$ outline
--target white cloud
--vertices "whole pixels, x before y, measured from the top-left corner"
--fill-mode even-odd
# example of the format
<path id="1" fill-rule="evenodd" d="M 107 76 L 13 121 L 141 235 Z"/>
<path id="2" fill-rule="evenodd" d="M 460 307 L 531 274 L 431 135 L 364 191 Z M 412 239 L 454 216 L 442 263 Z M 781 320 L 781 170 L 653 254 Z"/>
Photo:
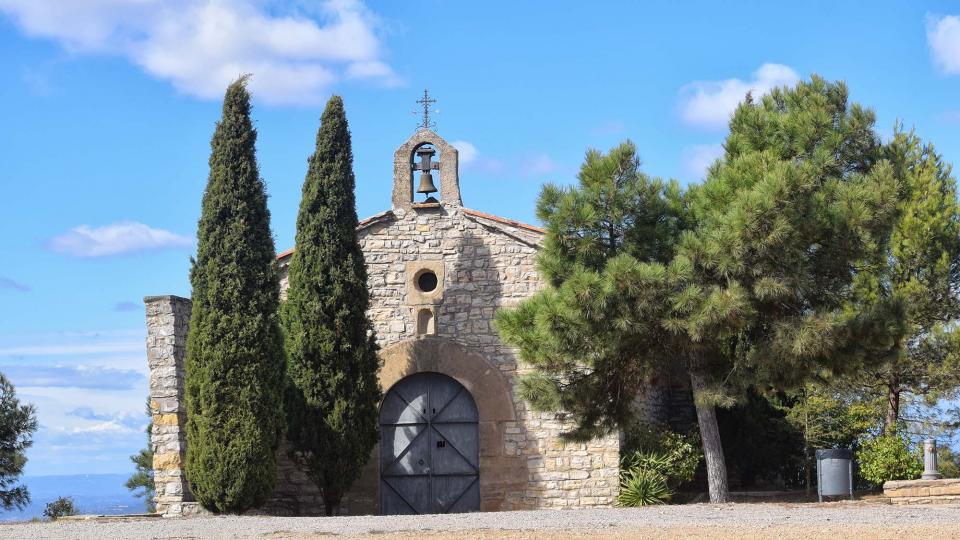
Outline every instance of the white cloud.
<path id="1" fill-rule="evenodd" d="M 107 354 L 133 352 L 141 352 L 144 348 L 143 341 L 123 341 L 121 342 L 79 343 L 67 344 L 44 344 L 24 345 L 0 348 L 0 357 L 7 356 L 21 357 L 30 356 L 67 356 L 83 354 Z"/>
<path id="2" fill-rule="evenodd" d="M 945 74 L 960 74 L 960 16 L 954 15 L 948 15 L 940 18 L 929 16 L 927 20 L 927 39 L 935 65 Z"/>
<path id="3" fill-rule="evenodd" d="M 110 54 L 124 57 L 154 77 L 169 81 L 178 91 L 203 98 L 219 98 L 229 83 L 243 73 L 252 73 L 251 90 L 257 98 L 270 103 L 293 104 L 313 104 L 325 98 L 331 85 L 344 78 L 374 80 L 391 86 L 400 80 L 384 61 L 381 43 L 376 33 L 377 19 L 359 0 L 329 0 L 316 9 L 300 3 L 284 9 L 277 4 L 253 0 L 73 0 L 66 2 L 55 0 L 0 0 L 0 12 L 7 13 L 28 35 L 52 39 L 74 54 Z"/>
<path id="4" fill-rule="evenodd" d="M 122 411 L 111 413 L 99 413 L 86 406 L 82 406 L 66 413 L 67 415 L 90 421 L 95 423 L 72 428 L 72 432 L 76 433 L 91 432 L 115 432 L 119 433 L 142 432 L 146 426 L 149 420 L 145 412 Z"/>
<path id="5" fill-rule="evenodd" d="M 687 84 L 680 90 L 681 112 L 682 121 L 690 125 L 714 129 L 726 127 L 730 116 L 749 91 L 755 98 L 767 93 L 775 87 L 794 84 L 801 78 L 794 70 L 785 65 L 766 63 L 754 72 L 751 80 L 729 79 L 717 81 L 697 81 Z"/>
<path id="6" fill-rule="evenodd" d="M 0 334 L 0 369 L 13 383 L 22 402 L 35 404 L 40 428 L 28 453 L 27 474 L 73 474 L 77 469 L 89 473 L 111 473 L 129 471 L 129 456 L 142 448 L 146 439 L 143 428 L 149 420 L 144 410 L 144 402 L 149 390 L 145 343 L 146 331 L 142 326 L 138 328 L 83 331 L 59 331 L 40 333 Z"/>
<path id="7" fill-rule="evenodd" d="M 463 140 L 459 140 L 449 143 L 458 149 L 460 167 L 488 175 L 499 176 L 514 174 L 525 177 L 537 177 L 555 171 L 558 167 L 554 160 L 547 155 L 542 153 L 534 154 L 520 159 L 510 160 L 516 165 L 508 166 L 506 160 L 485 156 L 480 151 L 474 144 Z"/>
<path id="8" fill-rule="evenodd" d="M 18 387 L 71 388 L 78 388 L 94 390 L 127 390 L 139 387 L 146 378 L 140 371 L 117 369 L 99 366 L 59 364 L 53 365 L 41 365 L 37 363 L 30 364 L 7 364 L 2 366 L 2 372 Z"/>
<path id="9" fill-rule="evenodd" d="M 388 65 L 379 61 L 371 61 L 367 62 L 356 62 L 349 65 L 346 71 L 346 77 L 350 79 L 371 80 L 379 81 L 386 86 L 393 87 L 402 85 L 403 81 L 400 77 L 396 75 Z"/>
<path id="10" fill-rule="evenodd" d="M 460 166 L 468 167 L 474 164 L 478 155 L 477 149 L 471 142 L 460 140 L 450 142 L 450 144 L 458 150 L 459 162 Z"/>
<path id="11" fill-rule="evenodd" d="M 486 156 L 480 159 L 481 153 L 475 145 L 467 141 L 462 140 L 458 140 L 450 143 L 458 150 L 459 164 L 464 169 L 471 170 L 485 174 L 496 175 L 503 174 L 507 169 L 503 161 L 499 159 Z"/>
<path id="12" fill-rule="evenodd" d="M 685 148 L 682 153 L 682 166 L 684 174 L 691 180 L 700 180 L 705 177 L 707 169 L 718 159 L 724 155 L 724 147 L 720 144 L 704 144 L 702 145 L 693 145 Z"/>
<path id="13" fill-rule="evenodd" d="M 544 154 L 537 154 L 523 160 L 520 167 L 520 171 L 523 176 L 530 177 L 539 177 L 554 171 L 557 169 L 557 164 L 548 156 Z"/>
<path id="14" fill-rule="evenodd" d="M 143 251 L 173 248 L 186 248 L 193 245 L 193 239 L 162 229 L 153 228 L 141 223 L 132 221 L 124 221 L 99 227 L 81 225 L 53 238 L 47 242 L 47 248 L 54 252 L 77 257 L 98 257 Z"/>
<path id="15" fill-rule="evenodd" d="M 125 330 L 107 330 L 76 332 L 52 332 L 29 334 L 18 334 L 0 335 L 0 372 L 8 365 L 56 366 L 64 364 L 96 366 L 124 371 L 135 370 L 146 376 L 148 372 L 145 350 L 146 329 L 142 327 L 137 329 Z"/>

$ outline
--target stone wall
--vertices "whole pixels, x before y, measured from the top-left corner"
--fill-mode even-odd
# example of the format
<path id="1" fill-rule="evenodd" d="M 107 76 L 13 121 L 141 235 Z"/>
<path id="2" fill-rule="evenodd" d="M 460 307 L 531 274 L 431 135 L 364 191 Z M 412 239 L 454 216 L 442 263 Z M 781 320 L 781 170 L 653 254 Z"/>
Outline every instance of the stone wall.
<path id="1" fill-rule="evenodd" d="M 960 479 L 948 479 L 926 480 L 915 480 L 889 481 L 883 484 L 884 496 L 889 498 L 892 503 L 897 504 L 955 504 L 960 503 Z"/>
<path id="2" fill-rule="evenodd" d="M 418 335 L 417 312 L 426 306 L 434 312 L 433 336 L 450 340 L 483 357 L 508 380 L 516 415 L 512 421 L 499 423 L 495 432 L 481 432 L 482 445 L 488 445 L 481 457 L 481 487 L 482 509 L 491 510 L 574 507 L 613 504 L 618 491 L 619 436 L 613 435 L 584 444 L 562 443 L 558 435 L 569 426 L 555 414 L 535 413 L 517 394 L 517 376 L 529 368 L 519 365 L 515 353 L 502 343 L 492 323 L 497 309 L 515 305 L 534 294 L 542 285 L 535 267 L 535 255 L 543 234 L 539 229 L 452 205 L 444 205 L 439 208 L 405 210 L 401 208 L 367 223 L 358 233 L 367 264 L 371 303 L 369 311 L 381 348 L 425 336 Z M 411 274 L 421 264 L 434 269 L 436 261 L 442 264 L 442 282 L 436 294 L 429 299 L 411 293 Z M 363 489 L 375 489 L 375 467 L 369 467 L 359 485 Z M 286 264 L 282 264 L 281 290 L 286 289 Z"/>
<path id="3" fill-rule="evenodd" d="M 175 296 L 150 296 L 145 298 L 147 334 L 147 357 L 150 370 L 149 385 L 149 403 L 152 419 L 151 439 L 154 456 L 153 464 L 157 512 L 166 515 L 179 515 L 184 514 L 183 503 L 193 501 L 183 471 L 186 446 L 185 420 L 186 414 L 183 401 L 184 383 L 184 361 L 186 340 L 191 308 L 190 300 Z"/>
<path id="4" fill-rule="evenodd" d="M 458 354 L 479 369 L 472 392 L 481 391 L 484 370 L 495 369 L 504 381 L 503 403 L 510 403 L 511 414 L 481 425 L 481 509 L 494 510 L 603 506 L 613 504 L 618 492 L 619 436 L 612 435 L 587 443 L 563 443 L 558 435 L 570 426 L 555 413 L 537 413 L 518 397 L 517 376 L 530 368 L 520 365 L 513 351 L 501 342 L 493 325 L 496 310 L 518 304 L 543 286 L 535 269 L 535 255 L 543 234 L 539 229 L 445 203 L 437 208 L 396 209 L 362 222 L 358 234 L 367 263 L 371 305 L 369 311 L 381 349 L 408 342 L 452 343 L 470 353 Z M 169 296 L 147 298 L 148 355 L 151 371 L 151 403 L 159 511 L 166 515 L 179 515 L 196 509 L 182 473 L 185 446 L 183 396 L 183 354 L 190 312 L 190 300 Z M 273 498 L 260 512 L 293 515 L 322 514 L 322 500 L 316 487 L 288 460 L 282 447 L 278 459 L 278 484 Z M 378 508 L 377 449 L 363 475 L 343 501 L 342 512 L 351 514 L 376 513 Z M 429 294 L 414 290 L 414 274 L 422 267 L 436 272 L 441 281 L 436 291 Z M 281 257 L 281 296 L 286 292 L 286 256 Z M 416 324 L 426 308 L 432 317 L 430 325 Z"/>
<path id="5" fill-rule="evenodd" d="M 668 374 L 653 375 L 643 386 L 635 397 L 633 405 L 639 422 L 668 429 L 680 433 L 684 433 L 696 428 L 697 423 L 692 394 L 689 383 L 680 376 Z"/>

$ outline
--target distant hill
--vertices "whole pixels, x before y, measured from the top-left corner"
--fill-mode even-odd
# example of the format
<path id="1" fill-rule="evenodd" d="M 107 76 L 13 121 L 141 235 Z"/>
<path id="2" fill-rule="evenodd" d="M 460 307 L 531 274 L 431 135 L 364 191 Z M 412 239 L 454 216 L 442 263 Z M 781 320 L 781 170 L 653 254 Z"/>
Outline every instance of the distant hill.
<path id="1" fill-rule="evenodd" d="M 41 517 L 46 504 L 61 496 L 68 496 L 72 497 L 81 514 L 99 514 L 110 515 L 140 513 L 146 512 L 145 501 L 134 496 L 124 485 L 129 475 L 123 474 L 94 474 L 92 475 L 64 475 L 24 477 L 23 481 L 28 487 L 31 498 L 31 504 L 22 511 L 0 512 L 0 521 L 11 521 L 28 520 L 34 517 Z"/>

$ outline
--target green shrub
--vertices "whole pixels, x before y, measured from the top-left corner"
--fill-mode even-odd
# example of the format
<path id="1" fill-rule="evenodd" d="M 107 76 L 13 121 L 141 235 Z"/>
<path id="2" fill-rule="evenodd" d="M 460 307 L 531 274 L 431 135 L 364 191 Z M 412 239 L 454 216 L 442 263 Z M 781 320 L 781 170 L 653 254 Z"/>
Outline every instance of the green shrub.
<path id="1" fill-rule="evenodd" d="M 884 482 L 891 480 L 905 480 L 919 478 L 923 470 L 922 456 L 904 436 L 897 434 L 886 434 L 865 441 L 857 452 L 857 458 L 861 477 L 878 486 L 882 486 Z"/>
<path id="2" fill-rule="evenodd" d="M 621 471 L 620 480 L 620 493 L 618 497 L 617 505 L 623 507 L 635 507 L 664 504 L 670 501 L 672 493 L 667 484 L 666 478 L 659 472 L 653 469 L 640 467 L 633 469 Z"/>
<path id="3" fill-rule="evenodd" d="M 947 446 L 938 446 L 938 469 L 943 478 L 960 478 L 960 456 L 951 448 Z"/>
<path id="4" fill-rule="evenodd" d="M 696 469 L 703 456 L 698 439 L 693 435 L 684 435 L 650 425 L 636 425 L 628 433 L 620 465 L 620 493 L 617 504 L 623 507 L 634 507 L 669 503 L 675 489 L 680 485 L 693 479 Z"/>
<path id="5" fill-rule="evenodd" d="M 71 497 L 59 497 L 59 498 L 47 504 L 43 512 L 43 515 L 54 521 L 62 517 L 77 515 L 78 511 Z"/>
<path id="6" fill-rule="evenodd" d="M 639 468 L 654 469 L 662 475 L 671 489 L 675 489 L 679 486 L 692 480 L 698 465 L 703 458 L 703 453 L 697 437 L 691 434 L 686 435 L 648 425 L 642 424 L 634 427 L 628 433 L 621 461 L 621 471 L 627 471 Z"/>

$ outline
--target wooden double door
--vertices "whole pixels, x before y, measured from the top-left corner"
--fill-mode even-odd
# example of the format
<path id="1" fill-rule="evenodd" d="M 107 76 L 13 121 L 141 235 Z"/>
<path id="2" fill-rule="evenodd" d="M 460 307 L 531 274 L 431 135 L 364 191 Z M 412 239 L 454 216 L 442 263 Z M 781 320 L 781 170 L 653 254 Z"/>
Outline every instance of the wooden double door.
<path id="1" fill-rule="evenodd" d="M 457 381 L 443 374 L 429 372 L 411 375 L 396 383 L 386 394 L 380 410 L 381 447 L 380 464 L 380 508 L 382 514 L 422 514 L 478 511 L 480 506 L 479 481 L 479 444 L 478 411 L 470 392 Z"/>

